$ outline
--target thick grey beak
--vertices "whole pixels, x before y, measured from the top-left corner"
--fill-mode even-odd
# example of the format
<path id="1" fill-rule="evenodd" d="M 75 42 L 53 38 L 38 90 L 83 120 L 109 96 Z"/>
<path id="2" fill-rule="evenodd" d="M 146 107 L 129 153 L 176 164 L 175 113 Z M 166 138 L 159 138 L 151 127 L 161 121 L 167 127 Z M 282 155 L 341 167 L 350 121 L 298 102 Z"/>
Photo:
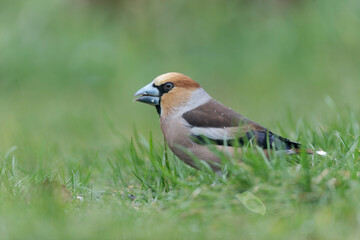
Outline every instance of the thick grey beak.
<path id="1" fill-rule="evenodd" d="M 152 81 L 151 83 L 142 88 L 138 91 L 136 92 L 134 96 L 140 96 L 137 98 L 133 100 L 135 101 L 142 102 L 148 104 L 156 106 L 160 104 L 160 92 L 155 86 L 154 88 Z"/>

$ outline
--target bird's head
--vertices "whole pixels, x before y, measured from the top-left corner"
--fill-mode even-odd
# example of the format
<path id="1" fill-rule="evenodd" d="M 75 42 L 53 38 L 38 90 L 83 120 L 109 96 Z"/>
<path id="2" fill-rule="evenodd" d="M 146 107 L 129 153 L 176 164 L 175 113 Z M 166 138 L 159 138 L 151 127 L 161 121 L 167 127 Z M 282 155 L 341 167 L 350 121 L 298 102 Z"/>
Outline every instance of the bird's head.
<path id="1" fill-rule="evenodd" d="M 185 104 L 191 97 L 193 91 L 200 88 L 200 85 L 189 77 L 185 75 L 180 73 L 170 72 L 161 75 L 157 77 L 149 84 L 139 90 L 134 95 L 138 97 L 133 101 L 138 101 L 152 105 L 156 107 L 159 113 L 169 113 L 173 109 L 177 107 Z"/>

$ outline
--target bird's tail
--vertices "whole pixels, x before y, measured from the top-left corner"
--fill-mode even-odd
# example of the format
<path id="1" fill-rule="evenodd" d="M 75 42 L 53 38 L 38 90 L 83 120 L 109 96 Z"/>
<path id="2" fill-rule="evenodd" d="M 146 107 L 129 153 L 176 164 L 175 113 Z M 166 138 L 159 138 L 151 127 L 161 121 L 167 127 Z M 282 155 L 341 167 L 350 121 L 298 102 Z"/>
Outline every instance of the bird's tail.
<path id="1" fill-rule="evenodd" d="M 308 154 L 315 154 L 321 156 L 327 156 L 327 152 L 326 152 L 322 150 L 315 151 L 315 150 L 308 149 L 304 149 L 296 148 L 297 149 L 292 149 L 288 150 L 288 154 L 294 155 L 292 154 L 300 154 L 304 152 Z"/>

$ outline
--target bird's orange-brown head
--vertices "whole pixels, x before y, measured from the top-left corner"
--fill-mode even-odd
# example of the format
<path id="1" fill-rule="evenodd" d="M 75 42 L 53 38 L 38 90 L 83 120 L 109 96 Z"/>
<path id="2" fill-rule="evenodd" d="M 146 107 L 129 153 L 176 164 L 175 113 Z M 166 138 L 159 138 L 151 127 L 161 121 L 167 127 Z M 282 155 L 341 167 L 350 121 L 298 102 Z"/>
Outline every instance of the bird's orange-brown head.
<path id="1" fill-rule="evenodd" d="M 155 78 L 154 81 L 149 84 L 138 91 L 134 96 L 139 96 L 135 101 L 143 102 L 152 105 L 156 106 L 159 114 L 167 114 L 177 107 L 182 105 L 186 103 L 190 98 L 193 91 L 200 88 L 200 85 L 189 77 L 183 74 L 174 72 L 170 72 L 161 75 Z"/>
<path id="2" fill-rule="evenodd" d="M 168 82 L 171 82 L 176 86 L 174 87 L 183 88 L 189 89 L 194 88 L 198 88 L 201 86 L 200 85 L 189 77 L 183 74 L 175 72 L 170 72 L 161 75 L 155 78 L 153 82 L 156 86 L 160 86 Z"/>

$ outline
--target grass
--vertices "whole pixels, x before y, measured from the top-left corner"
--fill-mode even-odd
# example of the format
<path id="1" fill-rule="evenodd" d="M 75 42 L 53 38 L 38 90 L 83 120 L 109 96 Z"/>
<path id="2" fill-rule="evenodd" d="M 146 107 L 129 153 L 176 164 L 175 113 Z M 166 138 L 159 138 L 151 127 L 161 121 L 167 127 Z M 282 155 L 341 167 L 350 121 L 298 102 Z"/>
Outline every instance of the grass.
<path id="1" fill-rule="evenodd" d="M 358 97 L 360 65 L 358 40 L 360 36 L 358 10 L 360 6 L 357 1 L 298 1 L 294 3 L 282 1 L 224 2 L 211 1 L 192 3 L 156 0 L 151 3 L 122 1 L 116 5 L 54 0 L 14 1 L 4 0 L 0 5 L 0 239 L 217 239 L 359 239 L 360 211 L 359 203 L 360 186 L 359 101 Z M 181 163 L 164 145 L 155 110 L 147 106 L 131 102 L 133 93 L 161 73 L 174 70 L 190 75 L 218 100 L 276 132 L 313 149 L 322 149 L 328 152 L 328 157 L 303 155 L 289 157 L 273 156 L 267 161 L 255 149 L 247 149 L 241 163 L 224 157 L 223 174 L 215 174 L 203 166 L 203 172 L 193 169 Z"/>
<path id="2" fill-rule="evenodd" d="M 183 164 L 169 152 L 164 152 L 163 143 L 155 143 L 151 134 L 146 138 L 135 132 L 131 140 L 124 138 L 122 148 L 114 150 L 107 158 L 101 158 L 96 154 L 91 156 L 102 160 L 102 166 L 88 166 L 82 161 L 72 168 L 70 162 L 50 171 L 40 167 L 34 172 L 28 172 L 22 169 L 16 156 L 17 148 L 13 147 L 4 154 L 0 169 L 1 189 L 1 213 L 3 238 L 22 238 L 26 236 L 32 238 L 128 238 L 132 239 L 145 238 L 208 238 L 212 239 L 241 237 L 247 239 L 297 238 L 334 239 L 341 237 L 354 240 L 359 235 L 358 226 L 359 217 L 358 196 L 360 189 L 358 162 L 360 154 L 359 147 L 359 124 L 355 118 L 345 111 L 342 115 L 334 116 L 336 129 L 321 132 L 316 126 L 313 130 L 309 123 L 298 122 L 297 130 L 305 135 L 299 139 L 310 139 L 330 154 L 326 157 L 303 155 L 294 157 L 274 156 L 270 161 L 250 149 L 245 153 L 242 163 L 228 158 L 223 167 L 223 175 L 215 174 L 210 171 L 198 171 Z"/>

